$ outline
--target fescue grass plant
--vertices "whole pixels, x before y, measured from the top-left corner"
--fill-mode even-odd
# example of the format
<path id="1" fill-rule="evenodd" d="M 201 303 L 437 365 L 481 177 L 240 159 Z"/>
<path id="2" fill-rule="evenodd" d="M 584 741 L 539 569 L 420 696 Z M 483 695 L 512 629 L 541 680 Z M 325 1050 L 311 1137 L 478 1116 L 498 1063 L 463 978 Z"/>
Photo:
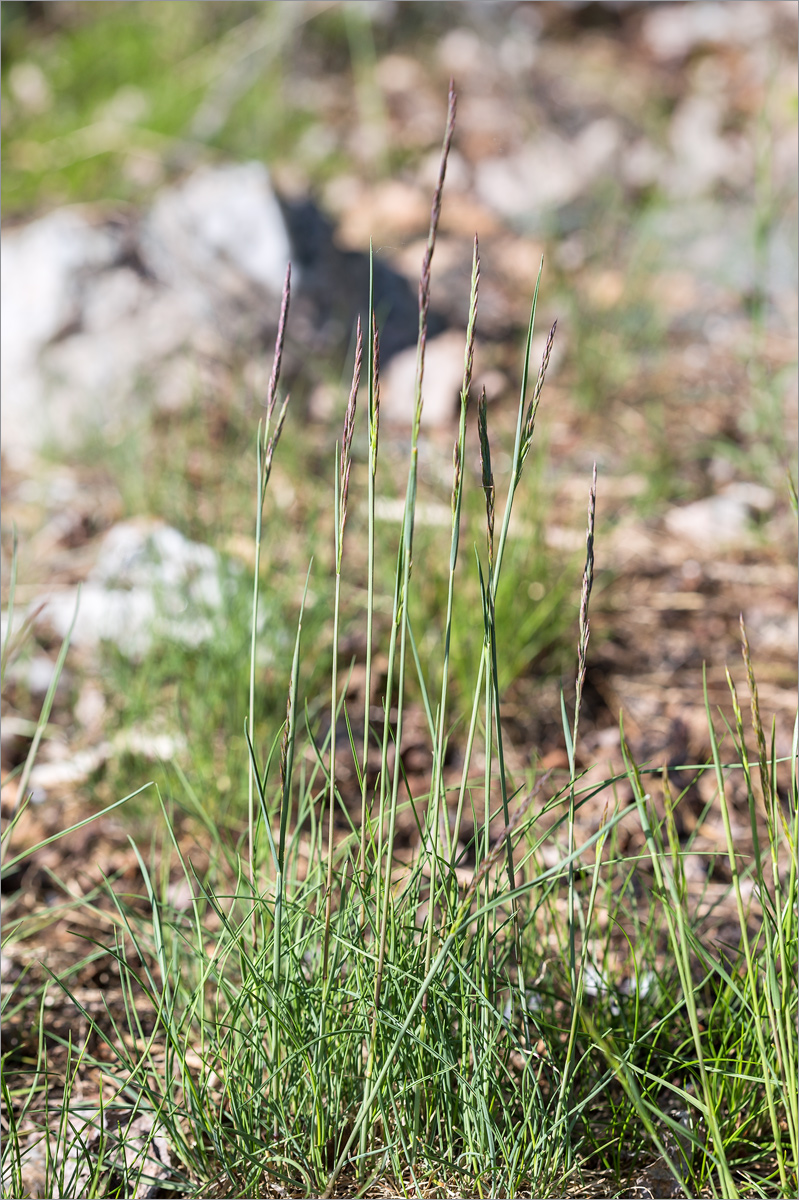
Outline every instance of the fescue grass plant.
<path id="1" fill-rule="evenodd" d="M 745 630 L 742 639 L 755 742 L 753 758 L 732 676 L 733 724 L 720 731 L 708 704 L 709 761 L 666 772 L 637 763 L 622 735 L 625 771 L 599 782 L 577 769 L 581 706 L 588 651 L 597 479 L 590 480 L 586 556 L 579 613 L 574 693 L 562 696 L 562 720 L 570 770 L 562 784 L 546 773 L 515 779 L 504 755 L 501 664 L 514 627 L 496 621 L 513 506 L 531 449 L 555 328 L 532 387 L 528 376 L 540 272 L 528 329 L 514 445 L 504 499 L 493 470 L 485 395 L 475 405 L 470 395 L 481 261 L 475 239 L 459 423 L 454 452 L 446 602 L 439 662 L 426 662 L 409 600 L 419 571 L 414 538 L 430 278 L 456 106 L 453 90 L 420 287 L 416 390 L 404 515 L 396 550 L 391 620 L 383 642 L 375 617 L 375 502 L 379 463 L 379 333 L 371 310 L 358 334 L 351 390 L 331 468 L 334 589 L 329 703 L 310 695 L 300 606 L 283 725 L 263 734 L 257 671 L 260 547 L 273 533 L 263 519 L 266 487 L 289 400 L 279 401 L 281 344 L 290 315 L 288 275 L 265 416 L 257 437 L 256 568 L 253 581 L 249 711 L 245 732 L 250 789 L 246 831 L 237 846 L 225 844 L 202 794 L 185 793 L 212 863 L 200 873 L 176 827 L 174 798 L 161 799 L 165 844 L 137 857 L 147 902 L 109 886 L 104 907 L 89 897 L 110 936 L 90 943 L 86 959 L 112 953 L 123 1000 L 99 1016 L 82 1001 L 70 970 L 27 992 L 24 977 L 3 999 L 7 1021 L 27 1010 L 39 1037 L 27 1060 L 10 1050 L 3 1059 L 3 1195 L 26 1196 L 26 1163 L 38 1152 L 47 1195 L 123 1197 L 150 1193 L 221 1197 L 406 1195 L 503 1197 L 625 1195 L 635 1180 L 652 1193 L 653 1173 L 679 1196 L 795 1196 L 797 1181 L 797 785 L 782 786 L 774 735 L 764 730 Z M 688 885 L 684 863 L 697 832 L 680 841 L 676 816 L 690 785 L 707 772 L 716 780 L 713 804 L 722 818 L 737 933 L 722 945 L 707 934 L 713 903 Z M 338 640 L 348 561 L 347 519 L 354 438 L 359 420 L 367 431 L 365 682 L 364 713 L 350 711 Z M 455 731 L 450 695 L 452 647 L 462 632 L 455 599 L 466 570 L 477 573 L 479 604 L 469 616 L 480 633 L 468 723 Z M 464 446 L 474 407 L 479 434 L 484 522 L 478 544 L 462 553 L 464 493 L 472 481 Z M 403 763 L 403 730 L 412 686 L 419 694 L 430 746 L 429 785 L 420 792 Z M 61 992 L 91 1030 L 85 1045 L 46 1030 L 47 1002 Z M 755 853 L 736 849 L 734 789 L 743 789 Z M 385 658 L 381 721 L 371 720 L 369 701 L 377 651 Z M 410 815 L 418 830 L 414 853 L 397 853 L 398 818 Z M 99 1096 L 81 1100 L 80 1081 L 87 1069 L 101 1072 Z M 182 872 L 188 902 L 179 908 L 170 889 L 170 862 Z M 463 750 L 459 780 L 445 768 L 454 738 Z M 57 1112 L 48 1046 L 60 1045 Z M 7 937 L 26 935 L 11 898 Z M 603 814 L 586 837 L 580 815 L 598 808 Z M 625 852 L 621 826 L 636 833 Z M 31 849 L 8 857 L 8 871 Z M 675 773 L 687 786 L 673 795 Z"/>

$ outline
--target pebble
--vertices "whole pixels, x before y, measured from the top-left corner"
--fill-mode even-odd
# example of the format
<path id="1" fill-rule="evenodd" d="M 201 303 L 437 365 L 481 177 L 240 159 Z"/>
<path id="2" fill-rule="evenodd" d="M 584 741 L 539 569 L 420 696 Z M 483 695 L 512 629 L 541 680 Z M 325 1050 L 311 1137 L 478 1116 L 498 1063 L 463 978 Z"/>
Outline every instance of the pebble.
<path id="1" fill-rule="evenodd" d="M 36 622 L 48 626 L 64 639 L 72 626 L 71 646 L 91 650 L 103 641 L 111 641 L 127 658 L 138 659 L 148 651 L 156 635 L 167 636 L 186 645 L 198 645 L 213 637 L 213 614 L 221 608 L 223 595 L 219 576 L 220 560 L 211 547 L 188 540 L 175 529 L 149 519 L 120 522 L 105 535 L 94 567 L 82 588 L 68 587 L 39 598 L 35 606 L 42 606 Z"/>
<path id="2" fill-rule="evenodd" d="M 752 518 L 758 514 L 766 513 L 773 508 L 775 501 L 774 493 L 770 489 L 751 483 L 739 483 L 730 485 L 720 493 L 683 506 L 675 506 L 666 513 L 664 519 L 667 530 L 675 536 L 686 540 L 708 551 L 724 546 L 748 540 Z"/>
<path id="3" fill-rule="evenodd" d="M 463 332 L 450 330 L 428 341 L 425 356 L 422 426 L 426 428 L 448 428 L 454 423 L 458 410 L 458 399 L 463 378 L 465 341 Z M 414 415 L 416 363 L 416 346 L 411 346 L 397 354 L 390 362 L 381 381 L 381 417 L 392 424 L 410 426 Z"/>

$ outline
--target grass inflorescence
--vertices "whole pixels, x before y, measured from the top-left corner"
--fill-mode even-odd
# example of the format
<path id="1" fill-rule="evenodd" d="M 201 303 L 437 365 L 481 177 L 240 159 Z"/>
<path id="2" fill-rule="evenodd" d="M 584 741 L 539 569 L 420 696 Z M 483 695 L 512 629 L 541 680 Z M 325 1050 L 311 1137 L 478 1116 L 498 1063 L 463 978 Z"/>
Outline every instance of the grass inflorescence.
<path id="1" fill-rule="evenodd" d="M 475 338 L 481 261 L 475 238 L 459 423 L 453 456 L 450 547 L 440 660 L 424 662 L 409 600 L 423 563 L 413 556 L 430 278 L 456 103 L 453 89 L 421 278 L 416 391 L 404 516 L 396 550 L 392 613 L 385 640 L 375 645 L 375 506 L 379 437 L 379 334 L 372 310 L 358 331 L 351 390 L 334 459 L 332 665 L 328 710 L 309 696 L 299 609 L 284 723 L 263 741 L 256 664 L 264 499 L 289 399 L 278 404 L 280 361 L 290 301 L 288 273 L 265 415 L 257 440 L 257 513 L 247 745 L 250 795 L 246 833 L 238 847 L 226 845 L 200 796 L 191 800 L 211 864 L 200 872 L 164 801 L 166 844 L 148 861 L 136 850 L 147 902 L 110 887 L 112 945 L 99 941 L 86 958 L 110 950 L 119 976 L 121 1004 L 99 1016 L 81 1000 L 67 971 L 28 997 L 23 980 L 4 1000 L 7 1017 L 35 1001 L 40 1037 L 26 1059 L 4 1056 L 3 1195 L 26 1195 L 26 1162 L 38 1148 L 49 1196 L 133 1196 L 152 1186 L 179 1196 L 554 1196 L 648 1194 L 789 1197 L 797 1182 L 797 788 L 781 788 L 774 739 L 764 730 L 745 630 L 742 641 L 756 747 L 753 761 L 732 676 L 733 725 L 719 734 L 708 704 L 709 760 L 684 768 L 686 788 L 673 795 L 675 774 L 637 764 L 622 734 L 625 771 L 605 780 L 579 770 L 577 750 L 589 638 L 597 480 L 591 479 L 573 702 L 563 696 L 561 715 L 570 770 L 560 785 L 548 774 L 512 777 L 503 742 L 501 662 L 515 631 L 496 619 L 512 511 L 532 442 L 556 327 L 531 390 L 528 379 L 540 276 L 536 284 L 526 344 L 515 438 L 503 505 L 494 472 L 485 395 L 476 403 L 485 529 L 473 563 L 459 563 Z M 368 448 L 364 712 L 350 711 L 338 650 L 352 447 L 360 419 Z M 715 778 L 714 808 L 721 816 L 736 935 L 719 944 L 706 934 L 713 903 L 689 885 L 684 864 L 690 849 L 676 819 L 688 788 L 704 773 Z M 479 633 L 469 720 L 456 732 L 451 711 L 450 651 L 461 630 L 455 600 L 466 567 L 477 574 L 479 605 L 469 614 Z M 61 990 L 90 1030 L 84 1045 L 58 1032 L 60 1105 L 54 1112 L 44 1026 L 47 998 Z M 420 793 L 403 762 L 403 729 L 412 685 L 420 697 L 430 748 L 429 785 Z M 733 786 L 744 794 L 755 853 L 745 859 L 735 847 Z M 382 721 L 373 721 L 368 705 L 378 650 L 382 657 Z M 398 818 L 410 815 L 418 830 L 412 853 L 397 849 Z M 188 900 L 179 907 L 169 886 L 169 862 L 180 867 Z M 88 1070 L 100 1078 L 98 1096 L 83 1101 L 80 1080 Z M 603 813 L 588 836 L 578 817 L 591 804 Z M 448 768 L 451 742 L 458 738 L 459 779 Z M 10 922 L 7 937 L 25 936 L 22 919 Z M 367 401 L 355 405 L 363 373 Z"/>

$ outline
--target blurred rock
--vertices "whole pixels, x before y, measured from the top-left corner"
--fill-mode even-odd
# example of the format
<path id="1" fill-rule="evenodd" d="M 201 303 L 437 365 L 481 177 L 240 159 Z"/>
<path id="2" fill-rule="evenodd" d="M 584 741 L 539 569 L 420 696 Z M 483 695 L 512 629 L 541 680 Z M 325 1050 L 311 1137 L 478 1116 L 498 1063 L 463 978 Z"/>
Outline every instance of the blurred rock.
<path id="1" fill-rule="evenodd" d="M 669 133 L 674 159 L 662 167 L 660 183 L 669 194 L 680 197 L 698 196 L 709 191 L 719 183 L 740 187 L 751 177 L 753 169 L 753 150 L 741 136 L 724 135 L 721 131 L 728 114 L 720 97 L 707 95 L 691 95 L 684 100 L 673 116 Z"/>
<path id="2" fill-rule="evenodd" d="M 461 26 L 451 29 L 441 38 L 436 49 L 436 57 L 443 68 L 451 74 L 463 77 L 472 73 L 479 74 L 484 67 L 487 47 L 475 29 Z"/>
<path id="3" fill-rule="evenodd" d="M 118 524 L 105 535 L 96 564 L 81 589 L 70 587 L 41 598 L 45 603 L 36 621 L 53 629 L 60 637 L 65 638 L 75 618 L 70 645 L 89 650 L 103 641 L 112 641 L 126 657 L 137 659 L 147 652 L 155 636 L 165 636 L 187 645 L 197 645 L 213 636 L 213 615 L 222 605 L 218 555 L 209 547 L 187 540 L 176 529 L 144 518 Z"/>
<path id="4" fill-rule="evenodd" d="M 143 224 L 140 249 L 143 262 L 153 276 L 183 295 L 199 315 L 208 315 L 218 309 L 220 291 L 233 300 L 251 301 L 250 284 L 279 298 L 291 253 L 287 229 L 266 169 L 260 162 L 200 168 L 179 186 L 162 191 Z"/>
<path id="5" fill-rule="evenodd" d="M 68 1113 L 65 1143 L 70 1148 L 57 1168 L 65 1190 L 56 1194 L 65 1196 L 86 1193 L 92 1185 L 92 1167 L 86 1164 L 98 1159 L 102 1164 L 101 1187 L 108 1190 L 119 1188 L 118 1179 L 134 1178 L 136 1182 L 128 1193 L 132 1200 L 151 1200 L 163 1194 L 163 1185 L 171 1174 L 171 1152 L 164 1128 L 151 1114 L 111 1105 L 93 1112 L 85 1108 Z"/>
<path id="6" fill-rule="evenodd" d="M 135 254 L 135 226 L 115 219 L 97 221 L 87 210 L 60 210 L 26 227 L 7 232 L 2 239 L 2 443 L 5 457 L 23 463 L 48 443 L 67 450 L 96 430 L 106 433 L 129 414 L 143 375 L 190 337 L 196 320 L 185 306 L 129 265 Z"/>
<path id="7" fill-rule="evenodd" d="M 83 684 L 74 707 L 74 715 L 76 720 L 85 732 L 91 735 L 98 734 L 102 729 L 108 711 L 104 694 L 100 687 L 88 678 Z"/>
<path id="8" fill-rule="evenodd" d="M 423 388 L 422 428 L 447 428 L 453 423 L 458 411 L 458 401 L 464 370 L 464 335 L 452 329 L 428 341 L 426 349 Z M 416 349 L 414 345 L 396 355 L 383 375 L 381 382 L 381 417 L 393 424 L 408 426 L 412 424 L 414 413 L 416 363 Z"/>
<path id="9" fill-rule="evenodd" d="M 568 204 L 584 193 L 595 180 L 613 168 L 622 143 L 620 126 L 610 118 L 600 118 L 587 125 L 571 142 L 552 131 L 546 131 L 513 157 L 485 159 L 476 166 L 476 189 L 481 199 L 501 215 L 518 220 L 524 227 L 535 228 L 540 222 L 542 212 Z"/>
<path id="10" fill-rule="evenodd" d="M 405 239 L 425 233 L 429 225 L 430 215 L 430 201 L 428 189 L 398 180 L 388 180 L 373 186 L 362 186 L 356 198 L 351 199 L 341 217 L 337 234 L 343 246 L 367 250 L 371 237 L 377 247 L 391 239 Z"/>
<path id="11" fill-rule="evenodd" d="M 264 343 L 273 346 L 286 265 L 293 261 L 293 297 L 284 378 L 307 370 L 309 355 L 346 352 L 358 314 L 366 316 L 369 293 L 369 260 L 365 253 L 339 249 L 332 225 L 309 198 L 278 201 L 265 168 L 259 162 L 201 169 L 176 186 L 164 189 L 141 222 L 79 209 L 62 210 L 22 228 L 5 232 L 2 243 L 2 428 L 4 456 L 24 466 L 48 444 L 67 452 L 94 436 L 120 439 L 152 402 L 172 411 L 186 405 L 201 391 L 225 392 L 226 372 L 236 355 L 262 355 Z M 416 340 L 418 321 L 415 288 L 379 256 L 374 262 L 374 288 L 383 362 Z M 386 185 L 375 200 L 388 223 L 408 219 L 405 185 Z M 425 227 L 430 212 L 420 193 L 414 221 Z M 445 327 L 441 317 L 430 312 L 431 335 Z"/>
<path id="12" fill-rule="evenodd" d="M 51 88 L 41 68 L 31 61 L 15 62 L 8 71 L 8 85 L 14 100 L 29 114 L 36 115 L 46 112 L 51 108 L 53 98 Z"/>
<path id="13" fill-rule="evenodd" d="M 643 40 L 653 57 L 663 62 L 681 61 L 697 50 L 722 45 L 745 45 L 769 34 L 772 22 L 772 15 L 767 4 L 728 0 L 724 2 L 668 3 L 646 6 L 642 29 Z"/>
<path id="14" fill-rule="evenodd" d="M 670 509 L 664 519 L 666 527 L 670 533 L 708 551 L 717 549 L 722 546 L 747 541 L 753 518 L 772 509 L 775 502 L 774 493 L 769 489 L 752 483 L 739 483 L 730 485 L 719 493 L 687 505 Z"/>
<path id="15" fill-rule="evenodd" d="M 445 184 L 447 200 L 455 193 L 467 191 L 471 183 L 471 169 L 465 158 L 456 149 L 451 149 L 448 159 Z M 430 198 L 437 183 L 440 164 L 440 149 L 434 149 L 421 159 L 416 175 L 417 181 L 423 189 L 427 199 L 427 216 L 429 220 Z"/>
<path id="16" fill-rule="evenodd" d="M 645 138 L 640 138 L 625 149 L 620 162 L 621 176 L 625 184 L 630 188 L 643 190 L 656 184 L 666 173 L 668 164 L 666 155 Z"/>
<path id="17" fill-rule="evenodd" d="M 29 782 L 34 803 L 41 803 L 47 799 L 48 793 L 65 788 L 73 788 L 83 783 L 95 772 L 101 768 L 111 755 L 111 747 L 108 742 L 88 749 L 69 753 L 65 758 L 57 758 L 47 761 L 43 754 L 32 769 Z M 63 751 L 65 747 L 58 747 Z"/>
<path id="18" fill-rule="evenodd" d="M 46 654 L 42 652 L 34 654 L 30 659 L 15 662 L 9 669 L 6 677 L 7 683 L 21 683 L 36 702 L 42 702 L 55 677 L 56 663 Z M 69 688 L 69 678 L 63 671 L 59 678 L 56 697 L 64 701 Z"/>
<path id="19" fill-rule="evenodd" d="M 641 217 L 640 227 L 642 234 L 657 244 L 662 268 L 690 274 L 701 281 L 706 293 L 709 283 L 745 294 L 761 288 L 774 301 L 783 293 L 795 295 L 797 283 L 796 264 L 796 224 L 784 218 L 774 221 L 765 233 L 765 245 L 759 253 L 752 232 L 752 209 L 744 203 L 724 203 L 707 197 L 694 199 L 652 210 Z M 704 308 L 709 304 L 705 293 Z"/>
<path id="20" fill-rule="evenodd" d="M 5 231 L 0 248 L 4 286 L 2 290 L 2 377 L 5 403 L 14 403 L 14 395 L 5 391 L 8 382 L 31 368 L 41 350 L 57 338 L 66 336 L 80 318 L 83 293 L 91 274 L 111 267 L 123 253 L 124 243 L 120 228 L 98 227 L 76 209 L 61 209 L 25 227 Z"/>

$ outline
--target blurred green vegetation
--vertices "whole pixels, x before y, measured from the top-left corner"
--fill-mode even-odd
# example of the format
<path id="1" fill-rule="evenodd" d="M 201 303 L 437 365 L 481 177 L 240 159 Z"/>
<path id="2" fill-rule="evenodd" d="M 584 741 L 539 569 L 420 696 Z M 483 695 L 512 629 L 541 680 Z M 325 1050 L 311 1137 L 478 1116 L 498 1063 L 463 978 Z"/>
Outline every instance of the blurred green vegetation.
<path id="1" fill-rule="evenodd" d="M 313 119 L 313 105 L 286 86 L 282 55 L 293 34 L 292 6 L 244 2 L 172 3 L 166 0 L 32 4 L 12 0 L 2 5 L 2 112 L 3 146 L 2 211 L 6 219 L 67 202 L 100 200 L 137 201 L 162 181 L 162 165 L 178 167 L 203 147 L 237 157 L 256 155 L 268 161 L 290 149 Z"/>

